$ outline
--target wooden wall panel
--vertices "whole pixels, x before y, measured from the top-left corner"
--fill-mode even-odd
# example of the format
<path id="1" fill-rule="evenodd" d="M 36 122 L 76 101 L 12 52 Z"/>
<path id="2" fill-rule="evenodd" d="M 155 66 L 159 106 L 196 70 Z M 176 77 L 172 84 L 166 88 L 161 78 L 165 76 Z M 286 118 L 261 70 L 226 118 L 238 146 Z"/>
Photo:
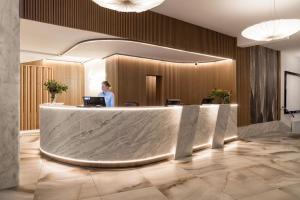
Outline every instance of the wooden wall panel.
<path id="1" fill-rule="evenodd" d="M 22 18 L 32 20 L 68 27 L 91 31 L 98 32 L 138 41 L 181 49 L 231 58 L 235 59 L 236 55 L 236 38 L 229 36 L 182 21 L 163 15 L 149 11 L 141 13 L 122 13 L 103 8 L 89 0 L 21 0 L 20 14 Z"/>
<path id="2" fill-rule="evenodd" d="M 62 102 L 67 105 L 77 105 L 82 104 L 82 96 L 84 96 L 84 68 L 83 64 L 79 63 L 70 62 L 54 61 L 50 60 L 46 60 L 44 61 L 43 62 L 43 66 L 51 67 L 53 70 L 53 78 L 58 81 L 68 85 L 69 89 L 68 89 L 67 93 L 63 93 L 58 96 L 57 101 L 58 102 Z"/>
<path id="3" fill-rule="evenodd" d="M 251 93 L 250 82 L 250 48 L 238 48 L 237 51 L 237 77 L 237 91 L 238 111 L 238 125 L 241 126 L 245 126 L 250 124 L 251 123 L 250 114 L 250 97 Z"/>
<path id="4" fill-rule="evenodd" d="M 32 65 L 20 65 L 20 79 L 21 83 L 20 94 L 21 99 L 20 100 L 20 130 L 31 130 L 39 128 L 39 104 L 44 103 L 50 102 L 50 97 L 47 92 L 43 91 L 43 82 L 53 79 L 53 72 L 52 68 L 40 66 Z"/>
<path id="5" fill-rule="evenodd" d="M 45 61 L 38 61 L 22 64 L 21 63 L 20 70 L 20 81 L 21 85 L 20 92 L 21 96 L 20 105 L 20 130 L 28 130 L 39 129 L 39 105 L 41 104 L 50 102 L 50 97 L 47 91 L 43 88 L 43 83 L 49 80 L 53 79 L 63 83 L 67 84 L 69 88 L 67 93 L 64 93 L 58 96 L 57 102 L 62 102 L 68 105 L 77 105 L 82 104 L 82 96 L 84 96 L 84 67 L 82 64 L 78 63 L 54 61 L 47 60 Z"/>
<path id="6" fill-rule="evenodd" d="M 114 68 L 116 63 L 118 71 L 117 77 L 118 81 L 117 85 L 111 84 L 115 89 L 117 86 L 118 105 L 124 105 L 125 102 L 137 102 L 141 105 L 147 105 L 146 84 L 146 76 L 160 76 L 162 83 L 162 99 L 161 103 L 163 104 L 167 98 L 180 98 L 184 104 L 200 104 L 202 98 L 206 97 L 213 88 L 222 88 L 232 91 L 233 95 L 232 100 L 236 103 L 236 94 L 235 61 L 231 60 L 199 64 L 196 66 L 193 64 L 180 64 L 153 60 L 123 56 L 113 56 L 107 59 L 107 69 Z"/>
<path id="7" fill-rule="evenodd" d="M 118 59 L 106 59 L 106 80 L 108 80 L 112 87 L 111 86 L 111 90 L 114 92 L 115 98 L 115 104 L 118 105 L 118 94 L 119 96 L 118 87 L 118 68 Z"/>
<path id="8" fill-rule="evenodd" d="M 148 75 L 144 78 L 146 78 L 146 105 L 150 105 L 155 106 L 157 105 L 157 95 L 158 97 L 157 91 L 158 93 L 157 88 L 157 80 L 156 76 L 150 76 Z"/>

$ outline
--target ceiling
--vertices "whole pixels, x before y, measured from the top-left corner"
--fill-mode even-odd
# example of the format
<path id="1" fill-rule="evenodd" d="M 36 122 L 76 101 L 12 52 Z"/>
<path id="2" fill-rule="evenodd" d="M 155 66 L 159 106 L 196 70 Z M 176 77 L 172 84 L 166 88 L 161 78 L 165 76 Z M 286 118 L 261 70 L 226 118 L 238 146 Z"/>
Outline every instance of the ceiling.
<path id="1" fill-rule="evenodd" d="M 224 58 L 207 55 L 180 50 L 165 47 L 127 40 L 121 39 L 98 39 L 79 43 L 63 54 L 67 56 L 84 57 L 91 58 L 105 58 L 115 54 L 132 56 L 166 61 L 180 63 L 189 63 L 210 62 L 224 60 Z"/>
<path id="2" fill-rule="evenodd" d="M 186 0 L 188 1 L 180 0 L 166 0 L 163 4 L 153 9 L 153 11 L 162 14 L 184 21 L 238 38 L 238 45 L 243 47 L 246 46 L 250 46 L 260 44 L 267 47 L 279 50 L 290 51 L 300 56 L 300 32 L 294 35 L 288 40 L 284 40 L 271 43 L 259 43 L 245 39 L 241 35 L 242 30 L 249 26 L 259 22 L 272 19 L 273 0 Z M 276 18 L 296 18 L 300 19 L 300 0 L 276 0 Z"/>
<path id="3" fill-rule="evenodd" d="M 86 39 L 101 38 L 111 38 L 113 37 L 108 35 L 92 32 L 86 31 L 48 24 L 29 20 L 21 19 L 20 24 L 20 63 L 29 62 L 34 60 L 47 59 L 62 59 L 58 55 L 60 54 L 76 43 Z M 88 58 L 80 58 L 64 57 L 63 60 L 79 61 L 83 61 Z"/>
<path id="4" fill-rule="evenodd" d="M 224 58 L 191 52 L 164 47 L 126 40 L 98 33 L 69 28 L 33 21 L 21 19 L 20 42 L 20 61 L 21 63 L 44 59 L 49 59 L 82 62 L 86 62 L 98 58 L 104 58 L 116 54 L 126 55 L 147 58 L 174 62 L 185 63 L 208 62 L 223 60 Z"/>

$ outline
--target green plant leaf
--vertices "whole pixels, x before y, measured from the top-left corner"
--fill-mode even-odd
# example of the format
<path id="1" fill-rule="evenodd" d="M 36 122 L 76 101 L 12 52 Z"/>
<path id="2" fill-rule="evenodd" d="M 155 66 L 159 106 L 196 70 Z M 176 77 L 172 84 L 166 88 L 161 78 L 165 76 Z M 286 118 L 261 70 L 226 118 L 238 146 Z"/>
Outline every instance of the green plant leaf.
<path id="1" fill-rule="evenodd" d="M 60 83 L 55 80 L 50 80 L 46 81 L 43 85 L 44 85 L 46 90 L 48 90 L 49 93 L 54 94 L 59 94 L 63 92 L 66 92 L 68 90 L 68 86 L 64 84 Z"/>

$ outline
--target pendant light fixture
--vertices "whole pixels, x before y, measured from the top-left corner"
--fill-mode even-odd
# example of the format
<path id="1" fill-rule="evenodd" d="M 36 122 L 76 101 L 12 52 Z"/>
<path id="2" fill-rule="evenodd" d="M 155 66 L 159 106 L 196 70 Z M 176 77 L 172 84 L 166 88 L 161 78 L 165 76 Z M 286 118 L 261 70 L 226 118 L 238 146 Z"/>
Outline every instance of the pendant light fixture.
<path id="1" fill-rule="evenodd" d="M 136 12 L 138 13 L 143 12 L 147 10 L 149 10 L 163 3 L 166 0 L 93 0 L 95 3 L 102 7 L 109 8 L 107 9 L 115 10 L 121 12 Z"/>
<path id="2" fill-rule="evenodd" d="M 275 10 L 276 3 L 275 0 L 273 2 L 273 20 L 267 21 L 262 22 L 249 27 L 242 31 L 242 36 L 246 38 L 258 41 L 270 41 L 288 38 L 292 35 L 300 31 L 300 19 L 275 19 L 276 15 Z"/>

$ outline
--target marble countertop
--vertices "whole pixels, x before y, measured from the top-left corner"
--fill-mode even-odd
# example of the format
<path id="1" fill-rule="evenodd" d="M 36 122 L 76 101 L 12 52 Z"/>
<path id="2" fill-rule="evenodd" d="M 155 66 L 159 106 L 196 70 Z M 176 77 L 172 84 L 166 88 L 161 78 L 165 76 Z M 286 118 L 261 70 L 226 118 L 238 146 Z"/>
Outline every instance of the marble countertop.
<path id="1" fill-rule="evenodd" d="M 168 110 L 169 109 L 176 109 L 180 108 L 180 109 L 184 106 L 195 106 L 193 105 L 174 106 L 147 106 L 129 107 L 89 107 L 75 106 L 60 104 L 54 104 L 46 103 L 48 104 L 44 104 L 40 105 L 40 108 L 59 109 L 79 110 L 159 110 L 164 109 Z M 218 104 L 206 104 L 198 106 L 201 108 L 217 107 L 220 105 Z M 230 104 L 231 107 L 235 107 L 239 105 L 236 104 Z"/>

